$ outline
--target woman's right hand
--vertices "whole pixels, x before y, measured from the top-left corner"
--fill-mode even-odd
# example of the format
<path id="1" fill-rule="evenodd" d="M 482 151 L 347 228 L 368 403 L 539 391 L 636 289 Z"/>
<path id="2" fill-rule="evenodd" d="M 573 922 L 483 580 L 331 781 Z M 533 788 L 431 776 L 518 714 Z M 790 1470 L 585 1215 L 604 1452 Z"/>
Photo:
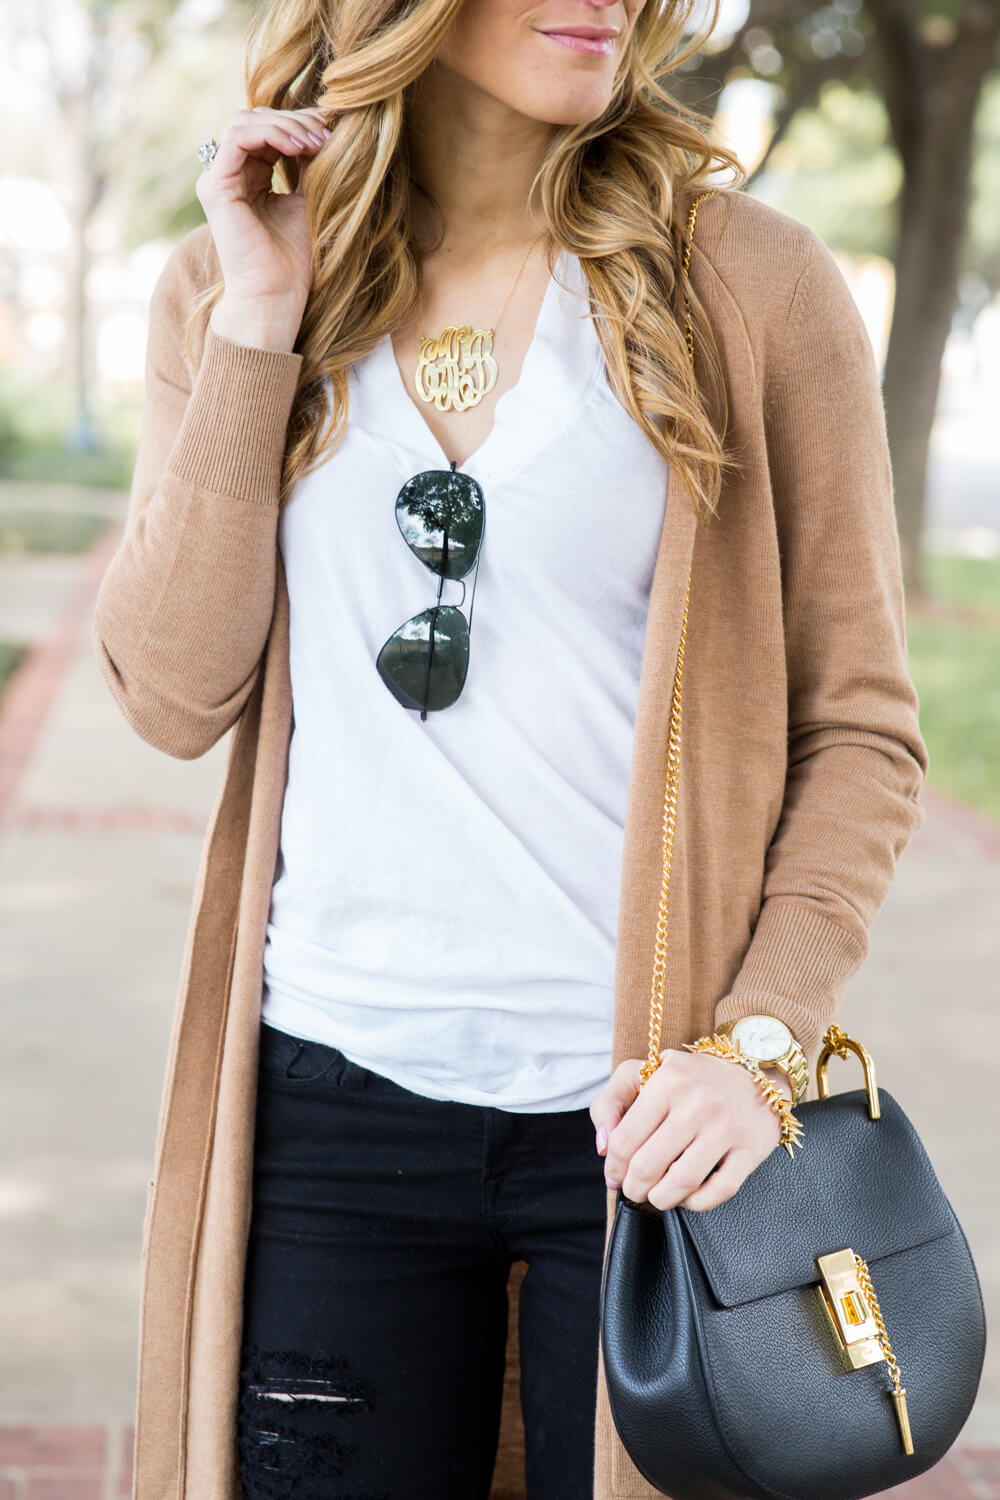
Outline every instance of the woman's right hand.
<path id="1" fill-rule="evenodd" d="M 226 125 L 209 168 L 200 172 L 195 189 L 209 224 L 222 269 L 226 304 L 294 322 L 297 331 L 312 282 L 312 249 L 308 235 L 302 180 L 306 169 L 330 134 L 319 109 L 281 110 L 261 107 L 239 110 Z M 278 193 L 271 190 L 273 166 L 280 156 L 305 158 L 295 193 Z"/>

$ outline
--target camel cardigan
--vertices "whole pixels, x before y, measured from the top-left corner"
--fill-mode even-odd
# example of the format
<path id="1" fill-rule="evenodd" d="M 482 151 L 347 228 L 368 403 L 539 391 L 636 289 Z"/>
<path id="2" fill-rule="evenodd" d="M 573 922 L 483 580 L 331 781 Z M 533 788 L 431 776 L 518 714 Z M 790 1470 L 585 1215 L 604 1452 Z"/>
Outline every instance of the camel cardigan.
<path id="1" fill-rule="evenodd" d="M 661 880 L 663 793 L 670 701 L 689 565 L 693 567 L 684 672 L 683 731 L 661 1046 L 674 1047 L 735 1016 L 762 1009 L 787 1021 L 813 1061 L 846 982 L 867 956 L 868 934 L 908 838 L 925 820 L 920 794 L 928 762 L 907 662 L 902 580 L 883 407 L 872 348 L 855 302 L 830 252 L 805 225 L 730 188 L 701 203 L 689 273 L 720 345 L 729 406 L 727 436 L 740 464 L 724 485 L 718 518 L 700 522 L 682 492 L 665 510 L 649 602 L 628 793 L 615 960 L 613 1063 L 646 1054 L 650 981 Z M 173 1020 L 143 1237 L 134 1494 L 137 1500 L 239 1500 L 235 1426 L 244 1254 L 251 1204 L 254 1111 L 263 945 L 278 840 L 291 722 L 287 590 L 276 540 L 280 470 L 301 355 L 242 345 L 206 330 L 193 380 L 182 354 L 183 321 L 193 295 L 222 274 L 205 224 L 180 239 L 157 282 L 150 309 L 144 414 L 124 535 L 101 583 L 92 635 L 100 669 L 129 726 L 172 757 L 197 758 L 235 725 L 200 861 Z M 491 1500 L 524 1497 L 516 1344 L 519 1262 L 510 1276 L 511 1320 L 500 1444 Z M 631 1463 L 614 1430 L 599 1370 L 593 1500 L 656 1496 Z M 680 194 L 674 209 L 683 226 L 689 199 Z"/>

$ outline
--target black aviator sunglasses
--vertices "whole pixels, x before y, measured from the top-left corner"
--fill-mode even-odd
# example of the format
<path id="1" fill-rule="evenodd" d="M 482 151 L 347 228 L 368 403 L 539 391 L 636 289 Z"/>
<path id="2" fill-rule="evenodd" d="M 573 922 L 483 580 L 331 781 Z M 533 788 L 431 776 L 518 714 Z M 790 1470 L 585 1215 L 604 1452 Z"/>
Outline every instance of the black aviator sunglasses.
<path id="1" fill-rule="evenodd" d="M 404 483 L 395 502 L 396 521 L 405 541 L 420 561 L 439 577 L 438 602 L 446 579 L 463 580 L 479 561 L 485 526 L 483 489 L 473 477 L 457 471 L 457 461 L 452 462 L 450 470 L 425 470 Z M 437 603 L 395 629 L 377 655 L 376 668 L 388 688 L 405 708 L 420 710 L 424 721 L 428 711 L 450 707 L 460 696 L 467 676 L 472 608 L 471 600 L 468 623 L 459 606 Z M 461 605 L 466 601 L 464 581 Z"/>

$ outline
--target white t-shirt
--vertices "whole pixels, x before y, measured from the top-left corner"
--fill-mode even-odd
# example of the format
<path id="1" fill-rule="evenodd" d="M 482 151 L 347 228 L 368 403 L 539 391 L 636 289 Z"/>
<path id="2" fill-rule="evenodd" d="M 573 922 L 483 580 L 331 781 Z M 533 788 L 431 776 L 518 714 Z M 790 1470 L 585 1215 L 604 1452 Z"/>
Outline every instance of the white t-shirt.
<path id="1" fill-rule="evenodd" d="M 401 485 L 424 469 L 450 469 L 450 462 L 406 390 L 387 334 L 349 373 L 349 426 L 337 453 L 297 484 L 279 518 L 279 541 L 288 581 L 293 728 L 264 958 L 263 1019 L 289 1033 L 331 1044 L 355 1061 L 422 1095 L 524 1112 L 586 1107 L 610 1076 L 615 951 L 624 824 L 648 598 L 666 502 L 668 467 L 608 387 L 580 259 L 563 250 L 551 277 L 517 384 L 499 397 L 488 437 L 461 468 L 484 489 L 486 524 L 474 592 L 467 682 L 455 705 L 421 715 L 397 702 L 376 671 L 375 658 L 392 631 L 436 601 L 439 579 L 410 552 L 393 509 Z M 461 604 L 462 582 L 446 579 L 440 603 Z M 474 573 L 465 579 L 467 617 Z"/>

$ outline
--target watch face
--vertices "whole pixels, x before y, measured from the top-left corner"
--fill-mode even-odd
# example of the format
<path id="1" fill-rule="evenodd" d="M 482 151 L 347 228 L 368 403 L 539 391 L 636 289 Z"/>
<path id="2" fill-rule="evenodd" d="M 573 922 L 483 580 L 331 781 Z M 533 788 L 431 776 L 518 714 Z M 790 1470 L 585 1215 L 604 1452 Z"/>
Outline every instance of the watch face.
<path id="1" fill-rule="evenodd" d="M 789 1029 L 777 1018 L 757 1015 L 742 1018 L 734 1024 L 731 1034 L 743 1053 L 761 1062 L 772 1061 L 784 1055 L 793 1042 Z"/>

